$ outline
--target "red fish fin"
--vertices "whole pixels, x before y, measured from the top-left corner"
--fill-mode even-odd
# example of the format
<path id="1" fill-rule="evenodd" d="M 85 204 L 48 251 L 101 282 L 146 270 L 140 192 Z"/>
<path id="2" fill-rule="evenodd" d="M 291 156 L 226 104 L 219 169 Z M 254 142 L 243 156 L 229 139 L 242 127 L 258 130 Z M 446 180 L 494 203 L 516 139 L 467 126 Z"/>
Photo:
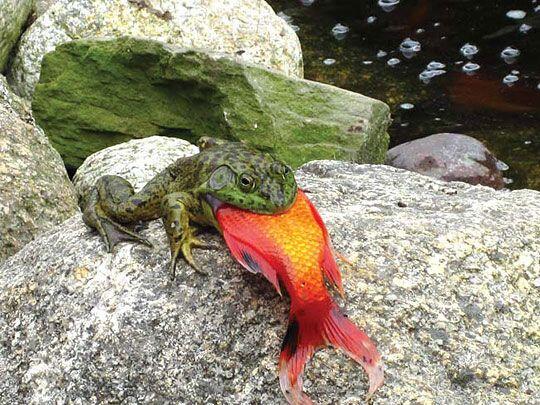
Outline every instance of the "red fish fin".
<path id="1" fill-rule="evenodd" d="M 299 317 L 291 313 L 288 329 L 283 342 L 279 365 L 280 386 L 284 395 L 290 404 L 299 405 L 312 404 L 311 400 L 302 390 L 302 376 L 305 365 L 318 347 L 330 344 L 345 351 L 350 357 L 362 365 L 368 375 L 369 381 L 368 399 L 382 384 L 384 379 L 383 374 L 383 365 L 379 354 L 373 342 L 346 317 L 341 312 L 336 304 L 330 301 L 324 304 L 323 308 L 313 309 L 308 316 Z"/>
<path id="2" fill-rule="evenodd" d="M 259 251 L 255 248 L 237 238 L 226 230 L 224 230 L 223 233 L 224 238 L 232 254 L 240 264 L 250 272 L 263 274 L 268 281 L 274 286 L 278 294 L 282 295 L 277 274 L 275 270 Z"/>
<path id="3" fill-rule="evenodd" d="M 324 248 L 322 262 L 322 268 L 326 276 L 336 288 L 342 297 L 344 297 L 344 291 L 342 283 L 341 274 L 334 257 L 333 251 L 328 241 Z"/>
<path id="4" fill-rule="evenodd" d="M 329 315 L 323 322 L 323 331 L 325 339 L 335 347 L 343 350 L 354 360 L 362 365 L 369 378 L 369 384 L 368 399 L 383 384 L 384 378 L 384 366 L 380 356 L 374 344 L 366 334 L 362 331 L 344 315 L 335 303 L 330 310 Z"/>
<path id="5" fill-rule="evenodd" d="M 335 260 L 334 254 L 328 232 L 323 221 L 315 207 L 303 192 L 299 191 L 300 195 L 305 199 L 311 210 L 313 216 L 323 233 L 325 244 L 322 260 L 322 267 L 327 278 L 337 289 L 343 298 L 344 293 L 340 271 Z"/>
<path id="6" fill-rule="evenodd" d="M 281 389 L 289 404 L 302 405 L 309 405 L 313 403 L 309 397 L 302 391 L 302 376 L 305 365 L 312 356 L 315 350 L 315 346 L 305 342 L 305 338 L 301 334 L 301 326 L 298 320 L 293 316 L 290 317 L 288 328 L 282 346 L 279 363 L 279 377 Z M 322 344 L 322 340 L 318 345 Z"/>

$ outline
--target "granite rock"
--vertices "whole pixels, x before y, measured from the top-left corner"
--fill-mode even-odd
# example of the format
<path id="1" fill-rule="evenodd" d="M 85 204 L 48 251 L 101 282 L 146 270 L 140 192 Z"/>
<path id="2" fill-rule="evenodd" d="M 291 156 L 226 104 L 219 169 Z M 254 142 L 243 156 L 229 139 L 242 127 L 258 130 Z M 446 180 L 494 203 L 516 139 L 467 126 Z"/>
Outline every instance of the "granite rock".
<path id="1" fill-rule="evenodd" d="M 375 340 L 386 364 L 386 383 L 374 397 L 373 404 L 537 403 L 540 399 L 540 374 L 538 368 L 540 352 L 540 193 L 531 190 L 497 191 L 487 187 L 445 182 L 386 166 L 361 165 L 332 161 L 307 163 L 297 171 L 298 181 L 318 208 L 329 230 L 336 249 L 352 263 L 341 265 L 347 297 L 344 304 L 349 316 Z M 121 244 L 113 254 L 106 253 L 101 239 L 76 216 L 26 246 L 0 267 L 0 375 L 0 402 L 48 403 L 67 401 L 90 403 L 116 402 L 235 403 L 283 403 L 276 371 L 280 343 L 286 330 L 288 305 L 262 277 L 248 273 L 232 260 L 218 234 L 204 233 L 203 238 L 221 246 L 217 251 L 195 251 L 196 260 L 211 274 L 205 278 L 181 262 L 175 282 L 167 279 L 168 246 L 159 221 L 153 221 L 143 233 L 154 241 L 155 249 L 133 244 Z M 317 352 L 305 375 L 305 390 L 320 404 L 362 404 L 368 384 L 360 366 L 330 348 Z"/>
<path id="2" fill-rule="evenodd" d="M 272 9 L 264 0 L 57 0 L 52 5 L 48 2 L 38 1 L 38 12 L 42 13 L 23 36 L 15 56 L 8 78 L 16 92 L 25 98 L 30 99 L 40 75 L 42 57 L 60 44 L 76 39 L 94 37 L 115 37 L 124 35 L 157 40 L 188 48 L 197 48 L 237 55 L 241 59 L 279 70 L 288 75 L 301 77 L 303 73 L 300 43 L 295 33 Z"/>
<path id="3" fill-rule="evenodd" d="M 63 163 L 59 155 L 51 146 L 43 132 L 34 122 L 28 105 L 11 92 L 4 77 L 0 76 L 0 261 L 14 253 L 40 233 L 44 232 L 78 212 L 74 188 L 69 180 Z"/>
<path id="4" fill-rule="evenodd" d="M 499 189 L 504 188 L 505 184 L 502 170 L 508 169 L 507 165 L 500 161 L 479 141 L 467 135 L 448 133 L 441 133 L 432 135 L 401 144 L 388 151 L 386 163 L 394 167 L 409 170 L 446 181 L 461 181 L 475 185 L 479 184 Z"/>
<path id="5" fill-rule="evenodd" d="M 15 45 L 21 34 L 24 26 L 30 15 L 32 10 L 33 0 L 2 0 L 0 3 L 0 73 L 3 73 L 6 66 L 13 47 Z"/>

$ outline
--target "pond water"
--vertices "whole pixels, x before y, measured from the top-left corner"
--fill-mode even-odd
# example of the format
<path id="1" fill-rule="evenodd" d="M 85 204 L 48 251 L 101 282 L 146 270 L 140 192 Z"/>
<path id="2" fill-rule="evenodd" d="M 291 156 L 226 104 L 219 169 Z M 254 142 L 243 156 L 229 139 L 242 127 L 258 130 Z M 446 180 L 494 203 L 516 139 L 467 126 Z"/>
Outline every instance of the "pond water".
<path id="1" fill-rule="evenodd" d="M 270 5 L 296 29 L 302 45 L 306 78 L 335 85 L 385 101 L 391 107 L 393 122 L 389 130 L 392 146 L 435 133 L 452 132 L 470 135 L 480 140 L 501 160 L 510 166 L 505 175 L 509 180 L 508 188 L 531 188 L 540 190 L 540 0 L 269 0 Z"/>

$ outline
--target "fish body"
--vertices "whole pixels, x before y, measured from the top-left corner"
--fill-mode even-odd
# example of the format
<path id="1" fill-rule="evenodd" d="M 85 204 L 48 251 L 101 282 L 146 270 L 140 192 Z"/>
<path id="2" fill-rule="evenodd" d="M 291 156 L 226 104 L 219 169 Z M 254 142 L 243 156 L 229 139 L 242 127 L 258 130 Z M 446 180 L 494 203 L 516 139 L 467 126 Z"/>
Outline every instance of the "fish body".
<path id="1" fill-rule="evenodd" d="M 352 358 L 363 366 L 369 377 L 369 397 L 383 384 L 383 366 L 380 355 L 372 341 L 343 314 L 326 288 L 325 277 L 343 295 L 341 275 L 335 260 L 328 233 L 319 214 L 303 192 L 299 190 L 295 202 L 287 212 L 271 215 L 258 214 L 222 204 L 216 211 L 216 217 L 225 240 L 234 257 L 249 271 L 262 273 L 273 285 L 281 295 L 280 282 L 288 292 L 291 302 L 288 328 L 283 343 L 279 363 L 279 374 L 281 389 L 290 404 L 311 404 L 311 400 L 302 390 L 302 374 L 306 363 L 317 348 L 329 345 L 342 349 Z"/>

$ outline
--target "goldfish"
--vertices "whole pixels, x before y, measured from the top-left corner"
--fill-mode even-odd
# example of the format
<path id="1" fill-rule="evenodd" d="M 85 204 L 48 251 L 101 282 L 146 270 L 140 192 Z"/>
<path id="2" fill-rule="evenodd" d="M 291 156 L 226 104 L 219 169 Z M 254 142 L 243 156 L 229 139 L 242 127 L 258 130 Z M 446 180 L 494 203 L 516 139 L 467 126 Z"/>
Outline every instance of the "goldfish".
<path id="1" fill-rule="evenodd" d="M 281 389 L 289 404 L 312 404 L 311 398 L 302 391 L 302 376 L 306 364 L 318 348 L 331 345 L 344 351 L 364 368 L 369 378 L 368 399 L 384 383 L 383 363 L 374 343 L 342 312 L 327 289 L 325 280 L 335 287 L 343 297 L 344 293 L 341 276 L 327 230 L 319 214 L 304 192 L 298 190 L 296 200 L 290 209 L 285 212 L 271 215 L 254 213 L 224 204 L 216 209 L 216 217 L 225 240 L 234 258 L 249 271 L 263 274 L 281 296 L 281 284 L 286 289 L 291 301 L 288 326 L 282 345 L 278 368 Z"/>

